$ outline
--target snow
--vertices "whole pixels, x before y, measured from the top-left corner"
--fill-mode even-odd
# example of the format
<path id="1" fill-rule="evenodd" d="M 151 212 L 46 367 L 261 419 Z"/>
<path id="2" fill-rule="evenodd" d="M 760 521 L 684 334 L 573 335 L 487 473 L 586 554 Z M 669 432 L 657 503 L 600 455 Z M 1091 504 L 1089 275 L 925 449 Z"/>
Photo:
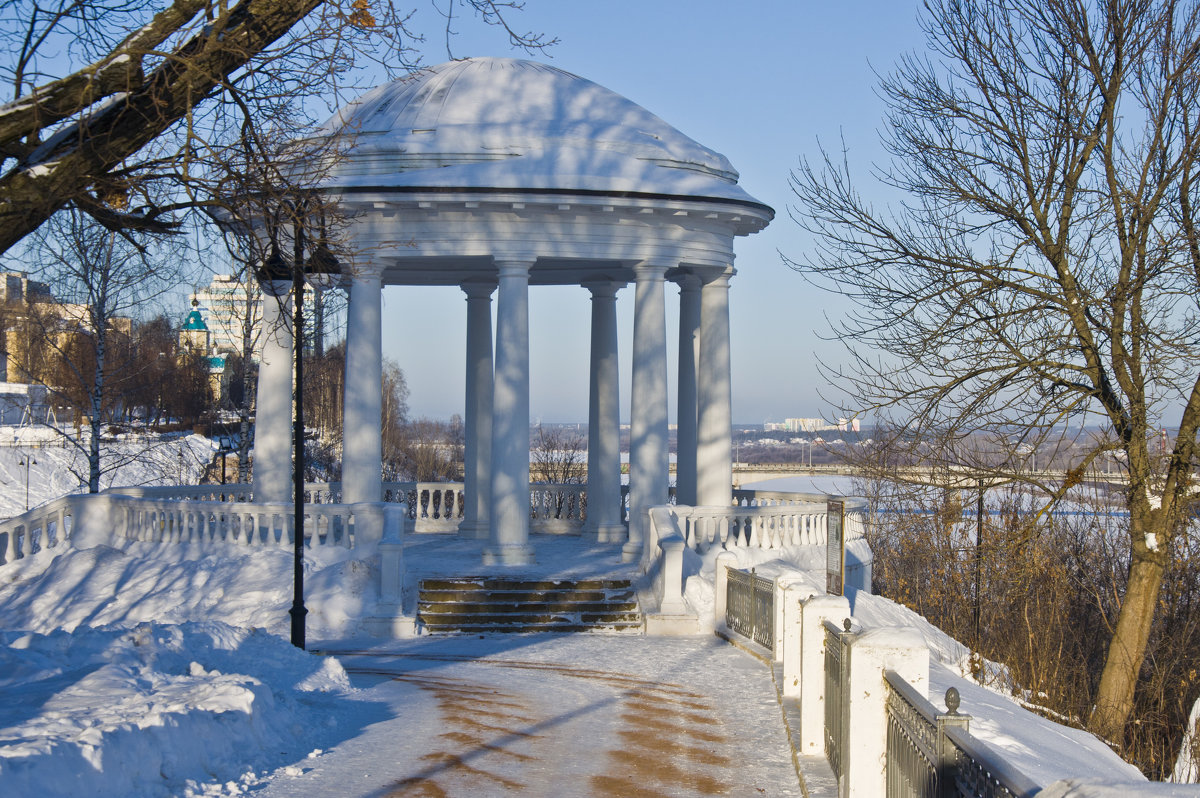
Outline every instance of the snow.
<path id="1" fill-rule="evenodd" d="M 774 478 L 750 482 L 740 485 L 744 489 L 770 491 L 810 493 L 821 493 L 839 496 L 855 496 L 854 477 L 842 475 L 815 475 L 813 476 L 798 476 Z"/>
<path id="2" fill-rule="evenodd" d="M 552 190 L 649 193 L 712 199 L 762 205 L 737 185 L 738 173 L 725 157 L 701 145 L 637 104 L 588 80 L 546 64 L 507 58 L 471 58 L 432 66 L 368 92 L 338 112 L 321 127 L 324 136 L 347 131 L 354 139 L 323 183 L 330 187 Z"/>
<path id="3" fill-rule="evenodd" d="M 799 795 L 767 668 L 713 637 L 670 639 L 609 635 L 418 638 L 381 645 L 361 642 L 359 619 L 377 603 L 378 558 L 338 548 L 305 552 L 309 647 L 338 651 L 320 658 L 288 644 L 292 553 L 276 549 L 248 550 L 203 543 L 175 546 L 130 542 L 81 550 L 68 546 L 43 550 L 0 569 L 0 795 L 307 795 L 387 794 L 399 780 L 423 773 L 440 787 L 462 786 L 466 771 L 428 764 L 466 758 L 465 730 L 449 711 L 465 684 L 476 698 L 521 706 L 498 752 L 475 745 L 469 767 L 524 787 L 523 794 L 573 794 L 575 781 L 637 762 L 650 768 L 656 759 L 646 747 L 660 738 L 632 725 L 643 705 L 688 691 L 699 729 L 723 729 L 721 744 L 686 748 L 705 760 L 695 767 L 718 778 L 722 756 L 745 768 L 747 794 Z M 969 650 L 920 616 L 884 598 L 851 589 L 852 614 L 863 629 L 907 628 L 930 648 L 930 697 L 937 706 L 947 687 L 957 687 L 973 733 L 1042 785 L 1083 775 L 1103 784 L 1074 783 L 1042 793 L 1066 798 L 1101 798 L 1129 792 L 1142 776 L 1089 734 L 1048 722 L 999 689 L 981 687 L 970 678 Z M 609 547 L 585 547 L 577 538 L 542 537 L 533 576 L 630 575 Z M 483 572 L 475 543 L 432 534 L 413 541 L 406 553 L 407 574 Z M 188 436 L 123 466 L 120 475 L 132 483 L 163 481 L 178 470 L 179 452 L 203 462 L 208 441 Z M 823 579 L 821 546 L 787 550 L 738 549 L 738 564 L 769 576 L 803 570 Z M 29 489 L 34 505 L 78 486 L 60 478 L 69 450 L 30 449 L 39 462 Z M 711 618 L 715 555 L 686 552 L 688 602 Z M 0 507 L 18 512 L 25 501 L 19 449 L 0 447 Z M 654 782 L 663 795 L 694 795 L 696 789 Z M 1161 795 L 1197 795 L 1194 787 L 1181 787 Z M 801 490 L 831 490 L 812 481 Z"/>
<path id="4" fill-rule="evenodd" d="M 87 461 L 85 452 L 70 444 L 64 445 L 62 436 L 53 428 L 36 426 L 0 426 L 0 518 L 12 517 L 25 511 L 26 468 L 20 463 L 27 459 L 31 462 L 28 474 L 31 507 L 68 494 L 86 492 Z M 171 437 L 124 435 L 102 442 L 102 490 L 112 486 L 143 486 L 177 484 L 196 484 L 203 468 L 211 459 L 215 448 L 208 438 L 198 435 Z"/>
<path id="5" fill-rule="evenodd" d="M 258 769 L 286 765 L 312 750 L 312 739 L 326 739 L 348 713 L 336 698 L 350 688 L 338 661 L 313 658 L 266 632 L 207 622 L 174 626 L 148 623 L 129 628 L 104 627 L 46 634 L 13 632 L 0 633 L 0 687 L 7 699 L 0 707 L 0 791 L 7 795 L 148 796 L 194 794 L 201 783 L 219 779 L 239 780 Z"/>
<path id="6" fill-rule="evenodd" d="M 1200 782 L 1200 698 L 1193 705 L 1189 716 L 1187 729 L 1183 738 L 1172 776 L 1173 781 L 1181 783 L 1193 783 Z"/>

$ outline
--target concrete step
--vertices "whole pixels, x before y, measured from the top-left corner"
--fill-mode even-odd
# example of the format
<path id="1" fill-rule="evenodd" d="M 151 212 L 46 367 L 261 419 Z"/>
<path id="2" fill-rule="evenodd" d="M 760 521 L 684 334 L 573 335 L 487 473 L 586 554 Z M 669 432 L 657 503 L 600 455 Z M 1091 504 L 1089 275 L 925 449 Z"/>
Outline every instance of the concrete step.
<path id="1" fill-rule="evenodd" d="M 481 601 L 468 600 L 428 601 L 423 597 L 418 603 L 418 610 L 425 614 L 518 614 L 538 612 L 584 612 L 593 613 L 616 612 L 637 612 L 637 601 L 602 602 L 583 602 L 564 599 L 548 601 Z"/>
<path id="2" fill-rule="evenodd" d="M 422 590 L 465 590 L 474 588 L 488 590 L 525 591 L 580 590 L 590 591 L 616 589 L 630 589 L 631 582 L 627 579 L 544 580 L 510 579 L 499 577 L 456 577 L 452 578 L 430 578 L 421 580 Z"/>
<path id="3" fill-rule="evenodd" d="M 574 591 L 563 589 L 551 591 L 532 591 L 481 589 L 457 590 L 430 590 L 423 588 L 420 593 L 422 600 L 432 602 L 467 601 L 478 603 L 495 602 L 534 602 L 539 601 L 550 602 L 565 599 L 582 602 L 636 601 L 636 592 L 631 589 L 615 589 L 611 591 L 582 590 Z"/>
<path id="4" fill-rule="evenodd" d="M 427 632 L 521 632 L 552 631 L 571 632 L 597 630 L 640 632 L 644 624 L 630 580 L 555 580 L 507 579 L 492 577 L 428 578 L 421 581 L 418 603 L 418 621 Z"/>

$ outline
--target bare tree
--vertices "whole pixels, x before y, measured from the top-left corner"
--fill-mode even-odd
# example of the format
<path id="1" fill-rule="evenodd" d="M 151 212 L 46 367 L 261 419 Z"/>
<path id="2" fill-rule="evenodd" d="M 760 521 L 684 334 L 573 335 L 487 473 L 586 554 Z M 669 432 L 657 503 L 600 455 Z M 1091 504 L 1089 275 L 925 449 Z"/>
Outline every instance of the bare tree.
<path id="1" fill-rule="evenodd" d="M 1089 722 L 1095 732 L 1119 743 L 1131 711 L 1165 571 L 1175 549 L 1194 476 L 1200 420 L 1200 238 L 1196 230 L 1197 170 L 1200 141 L 1200 14 L 1195 3 L 1166 0 L 1017 0 L 1000 4 L 973 0 L 928 0 L 923 20 L 929 53 L 905 57 L 881 83 L 881 93 L 890 108 L 885 143 L 894 160 L 876 171 L 884 185 L 903 194 L 903 203 L 890 210 L 876 208 L 858 192 L 847 164 L 826 154 L 822 164 L 804 163 L 793 175 L 797 220 L 819 239 L 816 251 L 796 266 L 813 281 L 852 298 L 858 309 L 836 325 L 836 334 L 852 348 L 852 366 L 832 369 L 832 377 L 849 391 L 851 407 L 903 425 L 897 441 L 915 447 L 928 437 L 990 433 L 989 446 L 1008 452 L 1006 474 L 1036 482 L 1052 502 L 1062 498 L 1107 452 L 1118 451 L 1128 479 L 1129 540 L 1126 582 Z M 1065 480 L 1044 479 L 1025 464 L 1042 439 L 1090 421 L 1108 431 L 1072 461 Z M 1163 457 L 1150 442 L 1171 417 L 1179 432 Z"/>
<path id="2" fill-rule="evenodd" d="M 587 441 L 578 431 L 560 426 L 545 427 L 539 423 L 530 448 L 531 481 L 552 484 L 584 484 L 587 477 Z"/>
<path id="3" fill-rule="evenodd" d="M 414 47 L 422 37 L 409 27 L 410 13 L 385 0 L 175 0 L 165 7 L 152 0 L 14 0 L 0 4 L 0 41 L 9 55 L 0 75 L 11 87 L 13 99 L 0 109 L 0 252 L 6 251 L 70 201 L 110 228 L 167 229 L 176 223 L 175 213 L 181 206 L 210 201 L 205 164 L 211 149 L 238 137 L 248 137 L 286 117 L 304 114 L 305 104 L 320 96 L 338 104 L 368 63 L 390 75 L 405 72 L 420 62 Z M 496 0 L 453 0 L 446 6 L 433 5 L 451 16 L 463 6 L 487 23 L 499 26 L 516 47 L 538 48 L 550 43 L 538 34 L 521 34 L 509 26 L 505 14 L 521 4 Z M 147 187 L 165 182 L 175 187 L 169 198 Z M 107 200 L 114 195 L 128 198 L 123 208 Z"/>
<path id="4" fill-rule="evenodd" d="M 100 491 L 102 424 L 112 416 L 123 391 L 150 364 L 133 357 L 131 318 L 151 300 L 170 289 L 178 272 L 178 259 L 171 251 L 171 242 L 143 243 L 103 228 L 81 212 L 71 208 L 56 215 L 36 236 L 27 252 L 37 267 L 37 273 L 52 282 L 62 304 L 46 302 L 40 314 L 41 334 L 37 340 L 51 355 L 53 366 L 46 374 L 27 373 L 26 378 L 45 382 L 56 401 L 74 409 L 78 418 L 87 418 L 88 433 L 71 441 L 85 451 L 88 470 L 83 477 L 91 493 Z"/>

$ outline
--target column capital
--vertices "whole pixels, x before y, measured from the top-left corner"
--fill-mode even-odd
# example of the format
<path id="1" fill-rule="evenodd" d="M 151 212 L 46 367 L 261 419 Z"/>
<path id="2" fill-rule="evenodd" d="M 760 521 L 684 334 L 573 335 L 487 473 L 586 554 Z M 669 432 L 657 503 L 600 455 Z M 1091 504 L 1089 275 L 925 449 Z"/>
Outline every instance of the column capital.
<path id="1" fill-rule="evenodd" d="M 499 273 L 499 277 L 522 276 L 527 277 L 538 256 L 525 253 L 516 253 L 514 254 L 497 254 L 493 256 L 493 261 Z"/>
<path id="2" fill-rule="evenodd" d="M 381 280 L 383 272 L 385 267 L 382 263 L 374 261 L 359 263 L 355 263 L 352 268 L 348 269 L 347 275 L 351 281 L 361 281 L 365 282 L 370 281 Z"/>
<path id="3" fill-rule="evenodd" d="M 595 281 L 588 281 L 581 283 L 581 287 L 590 291 L 593 299 L 598 298 L 614 298 L 617 292 L 627 284 L 622 281 L 597 280 Z"/>
<path id="4" fill-rule="evenodd" d="M 723 283 L 727 288 L 731 277 L 737 273 L 732 264 L 726 267 L 715 267 L 702 269 L 695 272 L 705 286 Z"/>
<path id="5" fill-rule="evenodd" d="M 473 299 L 482 298 L 489 299 L 495 291 L 497 285 L 496 281 L 488 280 L 477 280 L 464 283 L 460 285 L 461 290 L 465 293 L 468 299 Z"/>
<path id="6" fill-rule="evenodd" d="M 681 293 L 693 292 L 701 290 L 702 280 L 699 275 L 691 272 L 681 272 L 672 279 L 679 286 Z"/>
<path id="7" fill-rule="evenodd" d="M 271 296 L 277 298 L 282 298 L 289 295 L 293 285 L 292 280 L 279 280 L 270 279 L 258 281 L 260 288 L 264 295 Z"/>
<path id="8" fill-rule="evenodd" d="M 665 279 L 666 272 L 677 265 L 677 262 L 667 259 L 644 260 L 637 262 L 633 268 L 636 282 L 642 282 L 646 280 L 661 281 Z"/>

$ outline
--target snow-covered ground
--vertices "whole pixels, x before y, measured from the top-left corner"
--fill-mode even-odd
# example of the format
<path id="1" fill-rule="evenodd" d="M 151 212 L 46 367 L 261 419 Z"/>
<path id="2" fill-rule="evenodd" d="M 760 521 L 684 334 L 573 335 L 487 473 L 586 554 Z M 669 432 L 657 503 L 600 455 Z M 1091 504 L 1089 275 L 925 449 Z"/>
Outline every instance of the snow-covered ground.
<path id="1" fill-rule="evenodd" d="M 86 492 L 87 462 L 85 453 L 49 428 L 0 426 L 0 518 L 9 518 L 26 510 L 26 481 L 28 476 L 29 507 L 34 507 L 46 501 L 73 493 Z M 196 484 L 204 468 L 212 459 L 214 448 L 210 439 L 197 435 L 182 435 L 177 437 L 127 436 L 102 443 L 102 467 L 101 489 L 117 486 L 138 486 Z"/>
<path id="2" fill-rule="evenodd" d="M 66 547 L 42 551 L 0 569 L 0 756 L 0 795 L 232 795 L 260 791 L 267 795 L 367 794 L 366 782 L 345 782 L 365 762 L 390 762 L 377 773 L 400 771 L 401 753 L 417 766 L 431 755 L 407 738 L 402 753 L 394 742 L 411 716 L 396 720 L 396 711 L 417 712 L 418 699 L 472 675 L 515 695 L 538 695 L 544 674 L 501 662 L 514 646 L 522 649 L 520 659 L 571 668 L 644 673 L 640 680 L 666 679 L 668 661 L 670 682 L 697 694 L 696 703 L 715 708 L 738 683 L 739 701 L 773 702 L 763 667 L 725 662 L 739 654 L 707 637 L 683 642 L 678 652 L 640 638 L 549 639 L 545 644 L 521 636 L 400 641 L 384 651 L 411 664 L 429 684 L 385 695 L 380 678 L 348 677 L 341 662 L 361 667 L 360 657 L 318 657 L 295 650 L 287 641 L 292 559 L 287 551 L 130 543 L 83 550 Z M 885 599 L 861 593 L 852 596 L 853 615 L 867 627 L 899 625 L 917 627 L 931 648 L 931 697 L 936 704 L 947 686 L 958 686 L 974 732 L 1044 785 L 1061 777 L 1084 775 L 1111 783 L 1138 780 L 1140 775 L 1089 735 L 1051 723 L 1021 708 L 1012 698 L 968 680 L 967 650 L 915 614 Z M 305 555 L 309 641 L 322 648 L 353 648 L 359 619 L 376 602 L 377 562 L 342 549 Z M 432 547 L 432 539 L 413 543 L 409 573 L 427 572 L 438 564 L 458 571 L 477 556 L 453 540 Z M 624 740 L 626 708 L 612 716 L 596 714 L 576 732 L 584 737 L 563 750 L 586 750 L 589 739 Z M 765 759 L 776 759 L 777 714 L 768 714 L 760 744 Z M 711 608 L 711 587 L 689 579 L 689 600 Z M 34 503 L 52 497 L 55 483 L 49 478 L 30 483 Z M 129 467 L 130 482 L 149 483 L 157 466 L 149 465 Z M 815 482 L 792 490 L 842 492 L 838 486 Z M 582 712 L 594 702 L 625 701 L 621 696 L 596 696 L 579 705 Z M 778 553 L 750 556 L 763 570 Z M 783 785 L 751 794 L 788 794 L 792 787 Z M 470 670 L 474 660 L 488 660 L 488 671 Z M 571 794 L 543 773 L 557 795 Z M 517 746 L 513 768 L 530 754 Z M 437 713 L 422 718 L 435 726 L 443 721 Z M 542 565 L 539 574 L 560 572 Z"/>

